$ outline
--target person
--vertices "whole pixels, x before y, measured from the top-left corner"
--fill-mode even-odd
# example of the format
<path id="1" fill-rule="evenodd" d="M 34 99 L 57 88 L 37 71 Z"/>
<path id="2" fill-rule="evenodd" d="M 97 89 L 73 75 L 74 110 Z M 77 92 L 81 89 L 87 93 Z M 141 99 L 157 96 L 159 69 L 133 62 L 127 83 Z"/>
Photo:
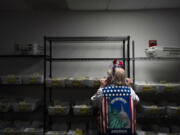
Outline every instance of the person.
<path id="1" fill-rule="evenodd" d="M 113 62 L 113 67 L 108 70 L 108 77 L 100 80 L 100 86 L 96 93 L 91 97 L 91 102 L 92 100 L 93 104 L 99 107 L 99 118 L 98 116 L 99 124 L 99 133 L 102 135 L 107 135 L 115 133 L 118 134 L 122 133 L 125 134 L 134 134 L 135 132 L 135 120 L 134 103 L 131 101 L 139 102 L 139 98 L 134 91 L 131 86 L 131 82 L 130 78 L 126 78 L 125 71 L 122 67 L 122 63 L 120 61 L 118 65 L 116 63 L 118 62 Z M 128 94 L 129 96 L 126 95 Z M 123 96 L 118 96 L 121 95 Z"/>
<path id="2" fill-rule="evenodd" d="M 96 102 L 100 102 L 100 100 L 101 100 L 103 96 L 102 91 L 103 88 L 108 85 L 122 86 L 126 85 L 124 86 L 129 86 L 131 91 L 131 95 L 132 99 L 136 102 L 139 102 L 140 99 L 139 98 L 136 94 L 134 90 L 133 90 L 131 86 L 131 82 L 130 78 L 126 78 L 125 75 L 125 70 L 123 68 L 119 67 L 115 68 L 115 72 L 114 76 L 113 73 L 112 67 L 111 69 L 109 69 L 108 73 L 108 77 L 106 78 L 102 78 L 100 81 L 100 86 L 96 93 L 91 97 L 91 101 L 95 103 Z"/>

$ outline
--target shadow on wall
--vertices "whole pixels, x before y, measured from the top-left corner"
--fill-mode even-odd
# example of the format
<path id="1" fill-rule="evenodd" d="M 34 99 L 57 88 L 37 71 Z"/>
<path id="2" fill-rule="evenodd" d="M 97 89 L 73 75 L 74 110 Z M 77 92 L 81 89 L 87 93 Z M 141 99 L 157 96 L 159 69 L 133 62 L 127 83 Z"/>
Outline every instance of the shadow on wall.
<path id="1" fill-rule="evenodd" d="M 7 59 L 2 59 L 0 60 L 1 64 L 0 69 L 0 75 L 5 75 L 14 74 L 18 75 L 27 74 L 31 74 L 37 72 L 35 73 L 39 72 L 37 73 L 43 73 L 43 60 L 38 58 L 39 59 L 20 58 L 15 59 L 11 58 L 5 58 Z"/>
<path id="2" fill-rule="evenodd" d="M 148 81 L 152 82 L 153 81 L 158 82 L 162 81 L 173 82 L 180 82 L 180 76 L 178 75 L 180 67 L 180 65 L 179 61 L 175 60 L 177 61 L 146 61 L 136 62 L 136 81 Z M 146 80 L 143 79 L 146 78 Z"/>

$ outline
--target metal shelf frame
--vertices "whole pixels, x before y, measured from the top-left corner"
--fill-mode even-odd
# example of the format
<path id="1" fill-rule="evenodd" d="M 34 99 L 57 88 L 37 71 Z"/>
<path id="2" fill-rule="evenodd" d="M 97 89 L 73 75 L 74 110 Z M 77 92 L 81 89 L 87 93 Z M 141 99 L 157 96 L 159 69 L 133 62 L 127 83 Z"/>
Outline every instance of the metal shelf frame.
<path id="1" fill-rule="evenodd" d="M 46 50 L 48 46 L 49 50 L 49 58 L 45 58 L 47 59 L 45 60 L 50 62 L 49 67 L 50 70 L 49 75 L 50 79 L 52 76 L 52 62 L 57 61 L 61 62 L 62 61 L 91 61 L 112 60 L 114 59 L 123 60 L 124 68 L 126 68 L 126 62 L 124 61 L 127 61 L 127 69 L 128 77 L 130 77 L 130 36 L 122 37 L 46 37 L 45 35 L 44 40 L 44 46 L 45 50 Z M 52 46 L 54 42 L 109 42 L 107 41 L 112 42 L 123 42 L 123 58 L 53 58 L 52 55 L 53 53 Z M 45 57 L 47 55 L 47 51 L 45 51 L 44 50 L 45 55 L 44 53 Z M 127 50 L 127 55 L 126 53 Z"/>
<path id="2" fill-rule="evenodd" d="M 150 60 L 148 61 L 153 60 L 180 60 L 180 57 L 135 57 L 134 59 L 137 60 Z M 133 58 L 131 59 L 133 60 Z"/>
<path id="3" fill-rule="evenodd" d="M 42 58 L 45 56 L 43 55 L 22 55 L 8 54 L 2 54 L 1 53 L 0 58 Z"/>
<path id="4" fill-rule="evenodd" d="M 50 42 L 52 41 L 53 42 L 91 42 L 89 41 L 94 42 L 98 42 L 96 41 L 100 42 L 104 41 L 108 42 L 106 41 L 113 42 L 126 41 L 130 39 L 130 36 L 120 37 L 111 37 L 103 36 L 105 37 L 100 36 L 102 37 L 45 37 L 46 40 Z"/>
<path id="5" fill-rule="evenodd" d="M 126 60 L 127 62 L 128 58 L 51 58 L 53 63 L 53 61 L 60 62 L 64 61 L 62 62 L 67 61 L 111 61 L 115 59 L 120 60 Z M 49 59 L 46 60 L 50 61 L 50 57 Z"/>
<path id="6" fill-rule="evenodd" d="M 46 56 L 44 55 L 45 53 L 41 55 L 25 55 L 21 54 L 23 55 L 19 54 L 0 54 L 0 59 L 42 59 L 43 61 L 44 78 L 45 79 L 45 66 L 44 64 L 46 63 L 46 59 L 50 56 Z M 44 92 L 46 91 L 45 88 L 46 90 L 45 80 L 44 81 L 42 84 L 0 84 L 0 88 L 5 87 L 21 87 L 28 86 L 26 87 L 35 86 L 39 86 L 37 87 L 41 86 L 42 87 L 43 85 L 43 99 L 45 94 Z M 45 134 L 45 129 L 46 125 L 45 127 L 46 116 L 44 112 L 45 112 L 45 105 L 44 103 L 43 114 L 43 129 L 44 133 L 42 134 Z M 33 112 L 8 112 L 8 114 L 11 113 L 9 114 L 13 113 L 14 115 L 14 113 L 19 114 L 24 113 L 32 115 L 32 113 Z M 34 113 L 38 112 L 36 111 L 34 112 L 33 113 Z M 2 111 L 1 114 L 3 114 Z M 41 110 L 40 112 L 42 112 Z M 44 102 L 45 104 L 45 101 Z"/>
<path id="7" fill-rule="evenodd" d="M 130 36 L 120 37 L 110 37 L 104 36 L 106 37 L 101 36 L 97 37 L 50 37 L 44 36 L 44 54 L 45 58 L 44 65 L 44 79 L 45 81 L 47 77 L 52 78 L 53 76 L 52 64 L 55 62 L 71 62 L 82 61 L 80 62 L 89 61 L 111 61 L 115 59 L 124 61 L 123 62 L 123 65 L 127 72 L 127 76 L 130 77 L 131 74 L 129 73 L 131 72 L 130 67 L 130 60 L 131 62 L 130 53 Z M 121 58 L 55 58 L 52 56 L 53 52 L 53 50 L 52 48 L 54 44 L 52 43 L 58 43 L 56 42 L 65 43 L 88 43 L 95 43 L 104 42 L 109 43 L 113 42 L 118 43 L 122 43 L 123 48 L 121 53 L 123 53 L 123 57 Z M 52 92 L 52 88 L 47 88 L 46 87 L 46 82 L 44 82 L 44 115 L 48 117 L 43 120 L 45 121 L 43 122 L 47 124 L 52 122 L 50 116 L 48 116 L 47 107 L 47 102 L 48 100 L 51 104 L 52 102 L 52 98 L 53 94 Z M 49 91 L 49 99 L 45 99 L 47 98 L 47 92 Z M 45 125 L 44 129 L 46 130 L 48 129 L 47 125 Z M 47 65 L 49 68 L 48 72 L 47 70 Z M 135 78 L 134 75 L 135 75 L 133 72 L 133 78 Z M 50 56 L 48 57 L 47 58 L 47 53 Z M 134 50 L 132 50 L 132 51 L 134 55 Z M 51 121 L 48 122 L 48 118 Z M 134 49 L 134 48 L 135 47 L 131 48 Z M 134 69 L 134 64 L 133 67 Z"/>

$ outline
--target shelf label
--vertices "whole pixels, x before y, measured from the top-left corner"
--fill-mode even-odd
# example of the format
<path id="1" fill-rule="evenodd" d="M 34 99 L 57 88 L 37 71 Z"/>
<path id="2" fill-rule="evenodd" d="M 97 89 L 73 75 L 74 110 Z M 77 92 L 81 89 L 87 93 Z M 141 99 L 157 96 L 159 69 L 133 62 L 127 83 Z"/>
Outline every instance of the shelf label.
<path id="1" fill-rule="evenodd" d="M 76 129 L 75 131 L 75 135 L 82 135 L 83 134 L 82 130 Z"/>
<path id="2" fill-rule="evenodd" d="M 165 89 L 166 92 L 169 92 L 173 90 L 173 87 L 171 86 L 166 86 Z"/>
<path id="3" fill-rule="evenodd" d="M 159 112 L 158 111 L 157 107 L 153 107 L 151 110 L 151 114 L 154 115 L 155 115 Z"/>
<path id="4" fill-rule="evenodd" d="M 37 81 L 37 79 L 35 78 L 31 78 L 33 77 L 29 78 L 29 82 L 32 83 L 36 83 Z"/>
<path id="5" fill-rule="evenodd" d="M 59 85 L 59 81 L 57 80 L 52 80 L 51 85 L 54 86 L 58 86 Z"/>
<path id="6" fill-rule="evenodd" d="M 57 113 L 57 114 L 62 112 L 62 109 L 60 108 L 55 108 L 55 113 Z"/>
<path id="7" fill-rule="evenodd" d="M 8 78 L 8 83 L 14 83 L 15 82 L 15 78 Z"/>
<path id="8" fill-rule="evenodd" d="M 177 113 L 176 111 L 177 115 L 180 115 L 180 107 L 177 107 Z"/>
<path id="9" fill-rule="evenodd" d="M 145 135 L 153 135 L 153 133 L 151 132 L 145 132 Z"/>
<path id="10" fill-rule="evenodd" d="M 22 111 L 26 111 L 27 109 L 28 108 L 24 105 L 19 105 L 19 110 Z"/>
<path id="11" fill-rule="evenodd" d="M 167 84 L 167 81 L 160 81 L 160 84 Z"/>
<path id="12" fill-rule="evenodd" d="M 143 88 L 144 93 L 146 91 L 150 91 L 151 89 L 150 85 L 144 85 Z"/>
<path id="13" fill-rule="evenodd" d="M 58 135 L 61 134 L 55 131 L 51 134 L 54 135 Z"/>
<path id="14" fill-rule="evenodd" d="M 87 109 L 88 108 L 81 108 L 80 111 L 81 114 L 84 114 L 88 112 Z"/>
<path id="15" fill-rule="evenodd" d="M 72 86 L 76 87 L 79 86 L 80 86 L 80 81 L 72 81 Z"/>
<path id="16" fill-rule="evenodd" d="M 76 79 L 81 81 L 87 79 L 84 77 L 79 77 Z"/>

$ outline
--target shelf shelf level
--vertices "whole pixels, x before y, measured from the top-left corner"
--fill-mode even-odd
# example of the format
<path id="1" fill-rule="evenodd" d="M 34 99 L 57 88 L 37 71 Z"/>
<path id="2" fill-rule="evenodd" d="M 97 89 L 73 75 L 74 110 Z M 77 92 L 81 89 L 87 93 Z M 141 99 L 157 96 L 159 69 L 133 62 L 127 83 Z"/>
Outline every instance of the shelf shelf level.
<path id="1" fill-rule="evenodd" d="M 42 84 L 0 84 L 0 87 L 7 87 L 7 86 L 11 87 L 12 86 L 13 87 L 18 86 L 16 87 L 23 86 L 29 86 L 27 87 L 32 86 L 43 86 L 43 82 Z"/>
<path id="2" fill-rule="evenodd" d="M 53 61 L 111 61 L 115 59 L 120 60 L 126 60 L 124 61 L 131 60 L 180 60 L 180 57 L 153 57 L 155 58 L 147 57 L 142 57 L 128 58 L 57 58 L 59 57 L 55 58 L 51 58 L 51 60 L 48 56 L 46 59 L 48 61 L 52 60 Z"/>
<path id="3" fill-rule="evenodd" d="M 45 37 L 46 40 L 50 41 L 65 42 L 69 42 L 73 41 L 74 43 L 74 41 L 78 42 L 87 41 L 108 41 L 115 42 L 119 41 L 128 40 L 129 36 L 124 36 L 126 37 Z"/>
<path id="4" fill-rule="evenodd" d="M 45 60 L 50 61 L 50 60 L 55 61 L 111 61 L 115 59 L 120 60 L 128 60 L 128 58 L 51 58 L 53 59 L 48 58 Z"/>
<path id="5" fill-rule="evenodd" d="M 9 54 L 2 54 L 1 53 L 0 58 L 41 58 L 45 56 L 43 55 L 23 55 Z"/>
<path id="6" fill-rule="evenodd" d="M 180 60 L 180 57 L 135 57 L 134 59 L 137 60 Z M 132 59 L 133 61 L 133 58 L 131 58 Z"/>

